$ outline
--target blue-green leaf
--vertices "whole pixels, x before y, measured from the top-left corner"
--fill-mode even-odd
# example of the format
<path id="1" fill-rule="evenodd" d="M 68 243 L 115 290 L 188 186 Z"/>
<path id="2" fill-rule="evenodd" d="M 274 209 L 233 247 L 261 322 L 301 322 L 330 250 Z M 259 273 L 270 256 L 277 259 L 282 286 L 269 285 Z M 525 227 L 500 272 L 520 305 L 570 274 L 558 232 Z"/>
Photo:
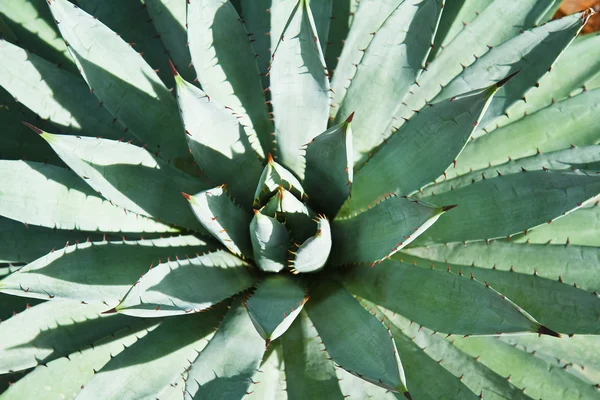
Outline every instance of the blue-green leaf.
<path id="1" fill-rule="evenodd" d="M 248 264 L 226 251 L 221 250 L 185 260 L 170 261 L 159 265 L 151 269 L 136 282 L 114 311 L 132 316 L 143 317 L 158 317 L 185 314 L 192 312 L 200 312 L 238 293 L 251 287 L 255 284 L 255 278 L 249 270 Z"/>
<path id="2" fill-rule="evenodd" d="M 332 246 L 332 239 L 330 223 L 326 217 L 320 216 L 316 219 L 317 223 L 316 233 L 299 246 L 299 248 L 293 253 L 294 257 L 291 263 L 294 273 L 299 273 L 316 272 L 322 269 L 326 264 L 330 254 Z"/>
<path id="3" fill-rule="evenodd" d="M 245 308 L 241 305 L 241 300 L 235 300 L 213 338 L 192 364 L 186 381 L 185 394 L 185 400 L 198 399 L 238 399 L 243 397 L 252 383 L 251 379 L 258 367 L 264 352 L 264 341 L 256 331 Z"/>
<path id="4" fill-rule="evenodd" d="M 403 368 L 398 355 L 394 341 L 386 327 L 359 304 L 346 289 L 336 282 L 328 282 L 313 285 L 309 290 L 310 299 L 306 307 L 309 316 L 319 334 L 327 351 L 335 363 L 349 372 L 369 382 L 395 392 L 407 393 L 406 384 Z"/>
<path id="5" fill-rule="evenodd" d="M 283 335 L 288 330 L 303 308 L 305 301 L 305 293 L 303 289 L 290 278 L 279 274 L 269 274 L 259 285 L 252 297 L 246 301 L 246 307 L 251 320 L 257 331 L 265 340 L 267 344 Z"/>
<path id="6" fill-rule="evenodd" d="M 324 59 L 310 8 L 307 0 L 299 0 L 284 29 L 278 44 L 274 51 L 272 63 L 269 71 L 271 83 L 270 90 L 274 115 L 276 147 L 278 160 L 301 178 L 304 173 L 304 158 L 300 148 L 327 128 L 330 99 L 330 88 Z"/>
<path id="7" fill-rule="evenodd" d="M 250 239 L 252 243 L 253 253 L 253 257 L 258 267 L 262 270 L 268 272 L 278 272 L 285 268 L 287 264 L 288 255 L 289 237 L 288 232 L 285 225 L 275 218 L 262 214 L 259 210 L 254 210 L 255 214 L 249 226 L 250 232 Z"/>
<path id="8" fill-rule="evenodd" d="M 302 199 L 304 195 L 304 190 L 300 182 L 295 176 L 282 166 L 273 160 L 269 155 L 267 164 L 264 168 L 255 191 L 255 205 L 259 205 L 264 203 L 266 199 L 270 199 L 273 194 L 278 190 L 280 186 Z"/>

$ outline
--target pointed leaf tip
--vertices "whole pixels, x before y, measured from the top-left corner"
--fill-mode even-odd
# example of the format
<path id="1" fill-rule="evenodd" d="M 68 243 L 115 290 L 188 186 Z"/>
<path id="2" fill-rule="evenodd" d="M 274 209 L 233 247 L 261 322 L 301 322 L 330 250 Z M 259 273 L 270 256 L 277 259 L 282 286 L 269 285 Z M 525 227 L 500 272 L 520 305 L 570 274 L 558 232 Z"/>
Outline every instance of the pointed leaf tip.
<path id="1" fill-rule="evenodd" d="M 345 122 L 348 124 L 352 122 L 355 112 L 352 112 L 346 120 Z"/>
<path id="2" fill-rule="evenodd" d="M 559 338 L 563 337 L 562 336 L 562 335 L 542 325 L 538 330 L 537 333 L 541 335 L 547 335 Z"/>
<path id="3" fill-rule="evenodd" d="M 496 83 L 496 87 L 499 88 L 500 88 L 503 86 L 508 82 L 521 71 L 519 70 L 516 71 L 505 78 Z"/>
<path id="4" fill-rule="evenodd" d="M 267 158 L 268 163 L 273 163 L 274 159 L 273 161 L 273 157 L 271 153 L 268 154 L 268 160 Z"/>
<path id="5" fill-rule="evenodd" d="M 443 206 L 442 209 L 443 212 L 446 212 L 458 206 L 456 205 L 458 204 L 454 204 L 454 205 Z"/>
<path id="6" fill-rule="evenodd" d="M 181 192 L 182 196 L 188 200 L 189 201 L 191 201 L 191 196 L 188 194 L 184 192 Z"/>
<path id="7" fill-rule="evenodd" d="M 117 313 L 117 311 L 116 307 L 115 307 L 111 309 L 103 312 L 100 314 L 110 314 Z"/>
<path id="8" fill-rule="evenodd" d="M 174 65 L 170 59 L 168 59 L 168 61 L 171 71 L 174 76 L 178 76 L 179 74 Z"/>
<path id="9" fill-rule="evenodd" d="M 24 121 L 21 121 L 23 125 L 24 125 L 38 134 L 41 135 L 44 133 L 40 128 L 35 127 L 35 126 L 28 123 Z"/>
<path id="10" fill-rule="evenodd" d="M 404 397 L 405 397 L 410 400 L 412 400 L 412 397 L 409 392 L 405 392 L 403 393 Z"/>

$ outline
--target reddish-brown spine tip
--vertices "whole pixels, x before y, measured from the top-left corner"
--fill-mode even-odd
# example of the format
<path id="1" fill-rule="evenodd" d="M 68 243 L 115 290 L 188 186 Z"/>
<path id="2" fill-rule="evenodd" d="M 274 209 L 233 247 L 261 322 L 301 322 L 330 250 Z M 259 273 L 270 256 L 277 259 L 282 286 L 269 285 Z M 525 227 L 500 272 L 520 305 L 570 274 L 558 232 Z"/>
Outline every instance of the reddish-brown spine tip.
<path id="1" fill-rule="evenodd" d="M 260 213 L 261 212 L 257 209 L 253 209 L 254 214 L 256 214 L 256 215 Z"/>
<path id="2" fill-rule="evenodd" d="M 112 309 L 102 312 L 101 314 L 110 314 L 117 313 L 117 309 L 116 308 L 112 308 Z"/>
<path id="3" fill-rule="evenodd" d="M 443 206 L 442 209 L 442 211 L 446 212 L 458 206 L 455 204 L 453 205 Z"/>
<path id="4" fill-rule="evenodd" d="M 563 337 L 558 333 L 542 325 L 538 330 L 537 333 L 541 335 L 547 335 L 559 338 Z"/>
<path id="5" fill-rule="evenodd" d="M 352 112 L 346 120 L 345 122 L 347 123 L 351 123 L 353 119 L 355 112 Z"/>
<path id="6" fill-rule="evenodd" d="M 170 59 L 168 59 L 168 61 L 171 71 L 174 76 L 178 76 L 179 74 L 174 65 Z"/>
<path id="7" fill-rule="evenodd" d="M 24 121 L 21 121 L 23 125 L 24 125 L 33 131 L 40 135 L 42 135 L 44 132 L 39 128 L 35 127 L 35 126 L 28 123 Z"/>
<path id="8" fill-rule="evenodd" d="M 190 201 L 191 197 L 190 195 L 184 192 L 181 192 L 182 195 L 185 199 L 186 197 L 186 200 Z"/>
<path id="9" fill-rule="evenodd" d="M 272 163 L 273 161 L 273 157 L 271 153 L 270 154 L 269 152 L 268 157 L 267 159 L 268 163 Z"/>
<path id="10" fill-rule="evenodd" d="M 508 82 L 521 71 L 519 70 L 516 71 L 505 78 L 497 82 L 496 86 L 499 88 L 500 88 L 506 84 Z"/>

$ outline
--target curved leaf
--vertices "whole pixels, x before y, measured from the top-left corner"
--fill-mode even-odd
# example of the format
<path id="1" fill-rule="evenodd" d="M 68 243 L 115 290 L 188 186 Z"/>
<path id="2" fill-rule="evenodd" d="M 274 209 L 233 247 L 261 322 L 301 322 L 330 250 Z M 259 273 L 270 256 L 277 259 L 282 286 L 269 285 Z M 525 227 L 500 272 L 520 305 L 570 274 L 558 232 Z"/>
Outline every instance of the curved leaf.
<path id="1" fill-rule="evenodd" d="M 529 171 L 510 175 L 496 177 L 480 181 L 466 187 L 424 198 L 422 200 L 444 204 L 458 204 L 457 209 L 443 217 L 420 237 L 419 243 L 445 242 L 477 240 L 509 236 L 552 220 L 570 212 L 600 193 L 600 178 L 576 173 L 544 171 Z"/>
<path id="2" fill-rule="evenodd" d="M 160 80 L 155 72 L 133 48 L 103 24 L 65 0 L 50 0 L 49 4 L 62 36 L 69 44 L 69 50 L 91 89 L 111 113 L 128 128 L 153 151 L 159 151 L 162 158 L 170 161 L 180 168 L 189 168 L 189 157 L 184 138 L 183 130 L 177 111 L 175 99 Z M 163 132 L 172 132 L 180 137 L 171 137 L 167 139 Z"/>
<path id="3" fill-rule="evenodd" d="M 273 127 L 269 120 L 257 62 L 251 43 L 252 38 L 246 31 L 243 22 L 230 2 L 226 0 L 192 0 L 188 7 L 188 41 L 193 64 L 204 91 L 219 104 L 230 107 L 251 135 L 258 138 L 260 143 L 256 148 L 267 153 L 272 149 L 272 137 Z"/>
<path id="4" fill-rule="evenodd" d="M 373 207 L 349 217 L 335 219 L 332 224 L 332 237 L 333 245 L 331 262 L 335 264 L 344 264 L 362 262 L 374 263 L 383 260 L 409 244 L 431 226 L 446 211 L 453 207 L 436 207 L 430 204 L 391 195 L 383 196 Z"/>
<path id="5" fill-rule="evenodd" d="M 72 171 L 54 166 L 32 162 L 0 160 L 0 174 L 3 178 L 0 182 L 0 215 L 28 224 L 51 228 L 111 232 L 168 232 L 174 229 L 150 219 L 132 213 L 128 213 L 101 198 Z"/>
<path id="6" fill-rule="evenodd" d="M 234 254 L 248 256 L 252 254 L 252 246 L 248 229 L 251 219 L 250 214 L 240 208 L 227 194 L 224 187 L 220 186 L 215 188 L 204 191 L 191 196 L 184 193 L 184 197 L 189 201 L 192 210 L 202 225 L 208 231 L 227 248 Z"/>
<path id="7" fill-rule="evenodd" d="M 398 355 L 394 341 L 384 325 L 376 318 L 369 314 L 347 290 L 337 283 L 328 282 L 310 287 L 309 291 L 310 299 L 306 307 L 309 316 L 320 336 L 327 351 L 335 363 L 349 372 L 369 382 L 395 392 L 407 393 L 406 384 L 403 368 Z"/>
<path id="8" fill-rule="evenodd" d="M 85 347 L 96 341 L 130 326 L 134 325 L 139 321 L 122 315 L 103 316 L 99 313 L 106 309 L 106 305 L 100 304 L 82 304 L 78 302 L 56 300 L 42 303 L 30 308 L 0 324 L 0 334 L 3 339 L 0 343 L 0 373 L 23 370 L 68 355 Z"/>
<path id="9" fill-rule="evenodd" d="M 300 151 L 301 147 L 327 128 L 330 99 L 330 88 L 324 59 L 310 8 L 307 0 L 298 0 L 273 53 L 273 58 L 269 71 L 271 84 L 270 89 L 274 118 L 277 155 L 279 161 L 300 177 L 304 175 L 304 159 Z"/>
<path id="10" fill-rule="evenodd" d="M 203 311 L 236 294 L 251 287 L 255 284 L 255 279 L 247 269 L 248 265 L 238 258 L 225 251 L 218 251 L 187 260 L 168 261 L 153 268 L 138 280 L 113 311 L 137 317 L 158 317 L 184 314 Z"/>
<path id="11" fill-rule="evenodd" d="M 180 195 L 181 191 L 195 193 L 208 187 L 206 183 L 175 168 L 158 158 L 143 148 L 131 144 L 103 139 L 63 135 L 55 135 L 44 132 L 40 134 L 68 166 L 96 191 L 109 201 L 130 211 L 202 233 L 202 227 L 186 205 L 186 201 Z"/>
<path id="12" fill-rule="evenodd" d="M 255 215 L 249 225 L 250 233 L 250 239 L 252 243 L 253 253 L 253 257 L 258 267 L 265 272 L 279 272 L 287 265 L 289 237 L 286 226 L 274 218 L 262 214 L 259 210 L 254 210 Z"/>
<path id="13" fill-rule="evenodd" d="M 88 242 L 67 247 L 54 251 L 28 264 L 0 281 L 0 292 L 41 299 L 56 298 L 88 302 L 101 302 L 112 307 L 117 305 L 133 284 L 151 268 L 163 260 L 185 258 L 190 255 L 206 252 L 215 248 L 214 244 L 209 244 L 191 235 L 152 240 L 109 242 Z"/>
<path id="14" fill-rule="evenodd" d="M 290 235 L 296 243 L 302 243 L 315 234 L 317 228 L 317 224 L 314 219 L 316 215 L 313 211 L 281 185 L 277 190 L 277 194 L 272 197 L 267 204 L 260 209 L 261 213 L 268 216 L 275 217 L 284 222 L 289 231 Z"/>
<path id="15" fill-rule="evenodd" d="M 270 199 L 272 196 L 281 186 L 301 199 L 304 195 L 304 190 L 301 184 L 295 176 L 282 166 L 276 162 L 269 156 L 267 164 L 263 170 L 256 188 L 254 206 L 264 203 L 266 199 Z"/>
<path id="16" fill-rule="evenodd" d="M 346 121 L 331 128 L 314 138 L 306 147 L 306 166 L 304 184 L 308 194 L 309 200 L 315 207 L 333 218 L 346 199 L 350 196 L 352 189 L 354 159 L 353 155 L 351 122 L 353 113 Z"/>
<path id="17" fill-rule="evenodd" d="M 252 383 L 251 379 L 259 365 L 264 352 L 263 341 L 256 331 L 247 313 L 240 300 L 235 300 L 229 311 L 212 339 L 192 364 L 186 381 L 185 394 L 185 399 L 240 398 L 245 394 Z"/>
<path id="18" fill-rule="evenodd" d="M 291 263 L 293 267 L 292 273 L 301 273 L 316 272 L 324 268 L 330 255 L 332 244 L 332 239 L 330 223 L 327 218 L 321 216 L 316 219 L 317 223 L 317 227 L 315 235 L 309 238 L 303 243 L 299 247 L 294 253 L 294 257 Z"/>
<path id="19" fill-rule="evenodd" d="M 183 373 L 193 358 L 204 349 L 208 341 L 225 312 L 225 307 L 221 306 L 216 309 L 200 314 L 191 315 L 168 318 L 159 326 L 139 341 L 130 346 L 117 357 L 113 358 L 100 370 L 92 378 L 85 386 L 77 398 L 81 400 L 92 400 L 100 398 L 108 400 L 118 400 L 126 398 L 133 393 L 139 398 L 152 398 L 165 389 Z M 183 386 L 179 390 L 183 399 Z"/>
<path id="20" fill-rule="evenodd" d="M 235 199 L 246 208 L 252 204 L 256 182 L 264 168 L 255 151 L 247 133 L 248 128 L 243 126 L 233 113 L 212 100 L 201 90 L 185 81 L 177 74 L 175 77 L 179 109 L 186 132 L 189 137 L 188 143 L 191 151 L 197 163 L 211 181 L 217 184 L 227 184 L 230 192 Z"/>
<path id="21" fill-rule="evenodd" d="M 319 335 L 306 314 L 303 311 L 281 339 L 285 366 L 288 399 L 292 400 L 296 399 L 325 398 L 335 400 L 340 400 L 344 398 L 339 386 L 334 364 L 328 356 L 319 340 Z"/>
<path id="22" fill-rule="evenodd" d="M 446 272 L 421 268 L 393 260 L 387 260 L 373 268 L 366 266 L 357 266 L 346 275 L 343 282 L 350 292 L 437 331 L 451 334 L 474 335 L 486 335 L 500 333 L 531 332 L 546 333 L 546 329 L 496 291 L 474 279 Z"/>
<path id="23" fill-rule="evenodd" d="M 379 28 L 366 48 L 350 84 L 347 92 L 336 116 L 336 121 L 340 122 L 356 111 L 356 120 L 353 125 L 354 135 L 353 147 L 356 163 L 364 161 L 370 151 L 384 140 L 390 134 L 384 131 L 399 105 L 400 101 L 407 93 L 422 71 L 431 47 L 444 2 L 440 0 L 420 0 L 416 1 L 402 1 Z"/>
<path id="24" fill-rule="evenodd" d="M 489 87 L 445 100 L 425 108 L 388 139 L 356 173 L 352 196 L 343 209 L 357 210 L 365 207 L 375 199 L 378 193 L 392 192 L 401 195 L 408 195 L 436 179 L 451 165 L 463 149 L 484 113 L 493 95 L 504 82 Z M 401 151 L 403 156 L 399 157 Z"/>
<path id="25" fill-rule="evenodd" d="M 288 330 L 302 310 L 305 302 L 305 295 L 304 290 L 288 277 L 270 274 L 261 282 L 252 297 L 247 300 L 245 304 L 251 320 L 257 331 L 265 340 L 267 344 L 281 336 Z"/>

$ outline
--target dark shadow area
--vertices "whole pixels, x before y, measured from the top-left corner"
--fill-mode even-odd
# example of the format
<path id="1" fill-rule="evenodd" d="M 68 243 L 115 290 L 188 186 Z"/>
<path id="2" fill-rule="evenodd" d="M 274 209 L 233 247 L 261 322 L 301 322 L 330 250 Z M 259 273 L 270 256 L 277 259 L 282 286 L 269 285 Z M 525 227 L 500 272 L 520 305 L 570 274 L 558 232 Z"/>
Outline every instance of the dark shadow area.
<path id="1" fill-rule="evenodd" d="M 135 365 L 148 363 L 161 358 L 177 351 L 184 347 L 201 339 L 215 330 L 225 312 L 229 302 L 226 301 L 208 311 L 194 314 L 177 316 L 166 318 L 161 325 L 143 338 L 135 343 L 117 357 L 113 359 L 102 368 L 102 372 L 108 372 L 126 368 Z M 183 371 L 173 371 L 174 376 L 184 372 Z"/>
<path id="2" fill-rule="evenodd" d="M 348 35 L 349 29 L 350 6 L 350 2 L 343 1 L 345 2 L 336 2 L 334 7 L 332 7 L 333 11 L 332 19 L 330 23 L 329 33 L 327 43 L 325 54 L 326 63 L 332 78 L 344 45 L 344 42 Z"/>
<path id="3" fill-rule="evenodd" d="M 14 315 L 20 313 L 30 307 L 32 307 L 43 302 L 44 300 L 16 296 L 0 293 L 0 322 L 8 319 Z"/>

